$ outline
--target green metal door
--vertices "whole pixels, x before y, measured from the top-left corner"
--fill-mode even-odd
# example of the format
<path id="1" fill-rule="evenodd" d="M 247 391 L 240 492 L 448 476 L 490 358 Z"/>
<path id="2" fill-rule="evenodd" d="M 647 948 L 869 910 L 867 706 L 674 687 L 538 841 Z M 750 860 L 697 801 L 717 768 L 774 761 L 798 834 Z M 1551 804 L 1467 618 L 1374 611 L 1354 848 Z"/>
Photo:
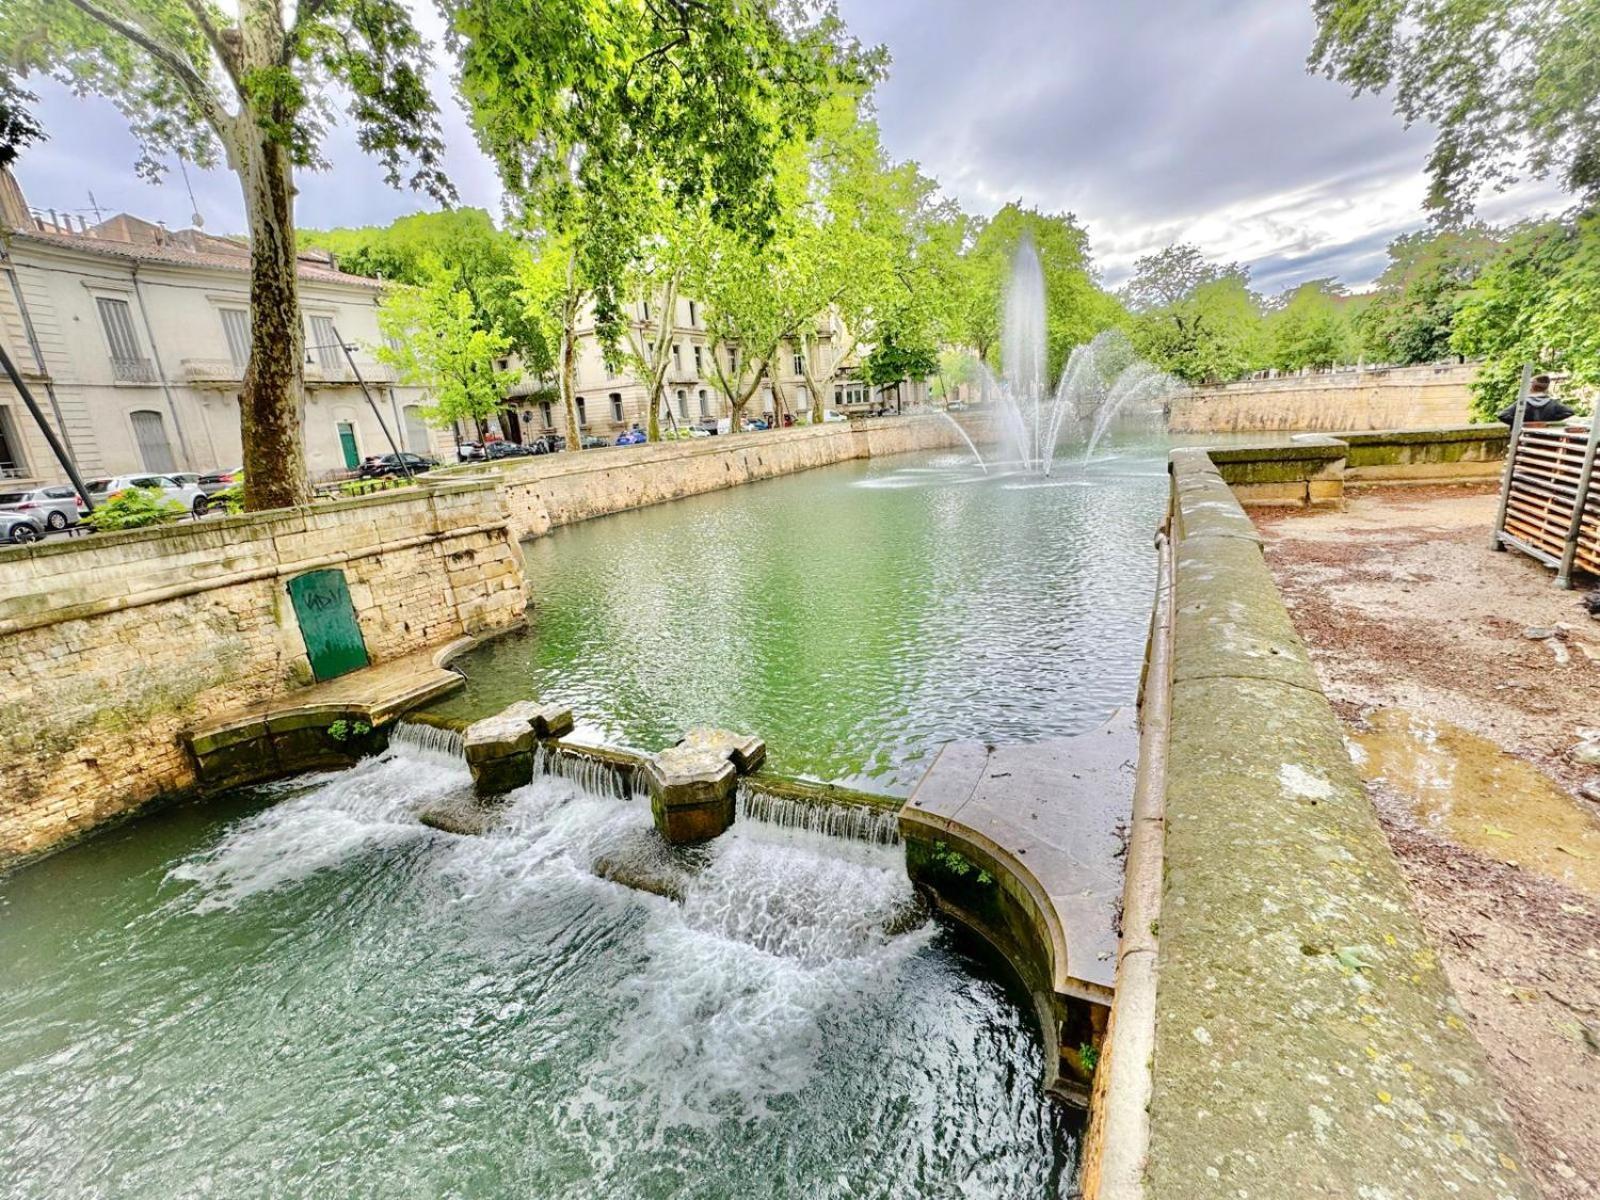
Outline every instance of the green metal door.
<path id="1" fill-rule="evenodd" d="M 368 665 L 369 660 L 343 572 L 335 568 L 307 573 L 289 581 L 288 588 L 315 677 L 319 680 L 330 679 Z"/>
<path id="2" fill-rule="evenodd" d="M 344 460 L 346 468 L 354 470 L 359 467 L 360 461 L 353 427 L 350 423 L 340 422 L 337 427 Z"/>

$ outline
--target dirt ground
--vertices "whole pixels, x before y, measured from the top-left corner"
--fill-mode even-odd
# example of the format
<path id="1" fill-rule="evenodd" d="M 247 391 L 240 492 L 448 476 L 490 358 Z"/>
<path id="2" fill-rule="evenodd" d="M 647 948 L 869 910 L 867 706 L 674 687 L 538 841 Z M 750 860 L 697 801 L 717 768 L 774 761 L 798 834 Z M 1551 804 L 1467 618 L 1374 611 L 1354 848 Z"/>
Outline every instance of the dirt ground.
<path id="1" fill-rule="evenodd" d="M 1580 593 L 1557 590 L 1551 570 L 1522 555 L 1488 549 L 1497 496 L 1492 486 L 1371 489 L 1351 495 L 1344 512 L 1254 511 L 1271 567 L 1336 709 L 1425 925 L 1491 1062 L 1525 1149 L 1527 1165 L 1551 1200 L 1600 1198 L 1600 806 L 1582 796 L 1586 786 L 1600 792 L 1600 767 L 1575 761 L 1568 753 L 1600 725 L 1600 622 L 1585 611 Z"/>

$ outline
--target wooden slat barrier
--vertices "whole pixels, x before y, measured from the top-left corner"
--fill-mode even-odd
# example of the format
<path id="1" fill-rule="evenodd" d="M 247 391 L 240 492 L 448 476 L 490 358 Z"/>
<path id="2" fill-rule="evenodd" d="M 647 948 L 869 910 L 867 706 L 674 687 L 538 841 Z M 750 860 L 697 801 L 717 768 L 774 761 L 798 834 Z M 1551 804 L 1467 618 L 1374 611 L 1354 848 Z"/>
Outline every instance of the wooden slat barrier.
<path id="1" fill-rule="evenodd" d="M 1564 425 L 1522 427 L 1511 450 L 1502 499 L 1502 521 L 1496 532 L 1496 544 L 1524 552 L 1557 569 L 1560 586 L 1570 586 L 1573 568 L 1600 575 L 1600 489 L 1594 477 L 1597 445 L 1600 441 L 1600 427 L 1571 423 Z M 1581 506 L 1582 519 L 1574 519 Z"/>

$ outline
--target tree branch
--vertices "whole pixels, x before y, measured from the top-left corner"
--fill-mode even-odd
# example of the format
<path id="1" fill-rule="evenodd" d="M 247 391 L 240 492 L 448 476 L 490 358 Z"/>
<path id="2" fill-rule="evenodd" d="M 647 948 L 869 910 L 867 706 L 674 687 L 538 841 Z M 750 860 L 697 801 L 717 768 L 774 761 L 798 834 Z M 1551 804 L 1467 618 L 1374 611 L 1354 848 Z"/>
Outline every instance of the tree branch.
<path id="1" fill-rule="evenodd" d="M 237 48 L 224 37 L 224 32 L 214 22 L 204 0 L 185 0 L 187 6 L 206 39 L 236 88 L 240 81 L 240 64 Z"/>
<path id="2" fill-rule="evenodd" d="M 91 19 L 119 34 L 144 50 L 177 79 L 195 102 L 203 108 L 219 134 L 225 135 L 230 132 L 226 127 L 229 119 L 210 84 L 182 52 L 162 41 L 140 24 L 120 17 L 101 7 L 92 0 L 67 0 Z"/>

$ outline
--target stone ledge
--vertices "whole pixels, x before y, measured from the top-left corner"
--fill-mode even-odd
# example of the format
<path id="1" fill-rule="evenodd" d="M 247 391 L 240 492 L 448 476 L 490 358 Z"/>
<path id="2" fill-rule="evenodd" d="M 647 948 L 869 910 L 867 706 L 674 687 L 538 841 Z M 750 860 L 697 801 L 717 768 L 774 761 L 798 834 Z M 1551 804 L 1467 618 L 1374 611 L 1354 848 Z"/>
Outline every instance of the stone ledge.
<path id="1" fill-rule="evenodd" d="M 1531 1200 L 1536 1195 L 1482 1055 L 1410 905 L 1410 896 L 1344 747 L 1338 720 L 1318 687 L 1259 552 L 1239 539 L 1183 536 L 1180 527 L 1174 547 L 1174 663 L 1165 793 L 1166 825 L 1147 1153 L 1143 1195 L 1154 1200 L 1221 1200 L 1239 1196 L 1364 1196 L 1416 1200 Z"/>

